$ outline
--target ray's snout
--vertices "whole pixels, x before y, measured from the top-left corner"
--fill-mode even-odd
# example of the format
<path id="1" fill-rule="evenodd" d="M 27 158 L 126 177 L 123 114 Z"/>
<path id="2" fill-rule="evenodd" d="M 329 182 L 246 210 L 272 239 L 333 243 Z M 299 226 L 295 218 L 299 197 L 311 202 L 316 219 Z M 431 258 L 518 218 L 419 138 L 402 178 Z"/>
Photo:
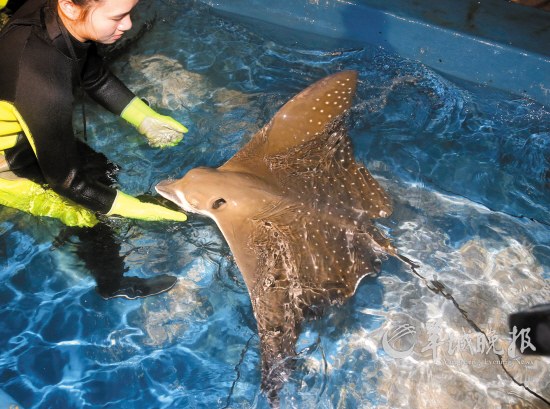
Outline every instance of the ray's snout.
<path id="1" fill-rule="evenodd" d="M 189 186 L 188 179 L 183 178 L 176 180 L 164 180 L 158 183 L 155 187 L 155 189 L 160 195 L 176 204 L 185 211 L 195 213 L 197 212 L 197 202 L 196 198 L 192 199 L 190 204 L 187 196 L 193 196 L 188 189 Z"/>
<path id="2" fill-rule="evenodd" d="M 160 194 L 163 196 L 173 193 L 174 189 L 172 185 L 176 182 L 173 180 L 162 180 L 155 186 L 155 190 Z"/>
<path id="3" fill-rule="evenodd" d="M 169 186 L 175 182 L 175 180 L 167 179 L 159 182 L 155 187 L 158 191 L 159 188 L 162 189 L 167 186 Z"/>
<path id="4" fill-rule="evenodd" d="M 155 185 L 155 189 L 160 195 L 173 202 L 179 205 L 178 201 L 177 188 L 176 189 L 177 180 L 164 180 Z"/>

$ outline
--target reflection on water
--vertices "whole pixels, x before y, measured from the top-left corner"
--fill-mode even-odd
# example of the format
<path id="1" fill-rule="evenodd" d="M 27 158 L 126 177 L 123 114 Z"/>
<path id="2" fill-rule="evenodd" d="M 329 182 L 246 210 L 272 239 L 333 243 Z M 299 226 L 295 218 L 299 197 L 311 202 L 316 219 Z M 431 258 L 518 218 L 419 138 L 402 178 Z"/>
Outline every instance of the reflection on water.
<path id="1" fill-rule="evenodd" d="M 509 375 L 543 395 L 548 392 L 548 359 L 519 356 L 514 360 L 507 322 L 507 315 L 522 305 L 531 305 L 547 301 L 550 297 L 550 287 L 544 278 L 545 270 L 535 256 L 526 236 L 537 224 L 531 222 L 519 224 L 509 216 L 488 211 L 482 207 L 431 192 L 422 202 L 433 220 L 439 220 L 439 227 L 429 221 L 417 222 L 408 220 L 399 240 L 410 255 L 414 249 L 415 259 L 427 260 L 430 266 L 423 265 L 422 273 L 443 283 L 470 320 L 480 327 L 483 333 L 475 332 L 461 313 L 447 298 L 434 296 L 424 288 L 414 292 L 423 300 L 419 309 L 415 298 L 408 306 L 401 301 L 401 309 L 388 319 L 382 327 L 378 337 L 400 324 L 407 323 L 415 326 L 417 339 L 413 353 L 405 359 L 388 359 L 382 369 L 385 381 L 381 385 L 390 407 L 408 406 L 425 408 L 434 407 L 498 407 L 517 405 L 521 407 L 547 407 L 542 402 L 533 400 L 531 395 L 509 380 Z M 461 233 L 452 240 L 447 228 L 449 220 L 467 215 L 462 221 Z M 432 241 L 437 242 L 435 246 L 422 248 L 420 242 Z M 408 374 L 395 385 L 396 374 Z M 487 226 L 491 230 L 485 234 L 479 226 Z M 475 237 L 470 231 L 477 231 Z"/>
<path id="2" fill-rule="evenodd" d="M 550 112 L 530 101 L 442 77 L 424 67 L 372 49 L 323 48 L 323 44 L 301 43 L 298 34 L 274 39 L 223 18 L 194 3 L 157 2 L 155 26 L 114 63 L 113 68 L 132 89 L 191 128 L 179 147 L 154 150 L 133 130 L 95 105 L 87 104 L 89 143 L 120 165 L 119 184 L 131 194 L 151 193 L 156 181 L 177 176 L 198 165 L 218 166 L 235 153 L 291 96 L 316 79 L 340 69 L 357 69 L 360 73 L 358 96 L 352 112 L 350 133 L 358 155 L 394 200 L 394 215 L 379 224 L 402 254 L 418 262 L 423 280 L 397 260 L 387 260 L 379 277 L 365 280 L 349 303 L 306 325 L 298 343 L 297 369 L 281 393 L 283 407 L 316 408 L 359 407 L 456 408 L 545 407 L 550 398 L 549 358 L 509 356 L 510 337 L 506 322 L 508 313 L 550 300 L 550 191 L 547 184 L 550 165 Z M 52 246 L 62 227 L 55 221 L 34 218 L 3 207 L 0 211 L 0 320 L 0 387 L 27 408 L 110 408 L 268 407 L 259 390 L 260 377 L 258 339 L 246 287 L 219 232 L 212 222 L 192 216 L 183 224 L 118 221 L 115 228 L 129 275 L 144 277 L 168 272 L 180 278 L 172 292 L 140 301 L 102 300 L 94 291 L 94 281 L 69 248 Z M 383 346 L 383 339 L 404 324 L 415 330 L 393 346 L 401 350 L 413 349 L 405 357 L 395 358 Z M 440 293 L 427 288 L 434 280 L 442 285 Z"/>

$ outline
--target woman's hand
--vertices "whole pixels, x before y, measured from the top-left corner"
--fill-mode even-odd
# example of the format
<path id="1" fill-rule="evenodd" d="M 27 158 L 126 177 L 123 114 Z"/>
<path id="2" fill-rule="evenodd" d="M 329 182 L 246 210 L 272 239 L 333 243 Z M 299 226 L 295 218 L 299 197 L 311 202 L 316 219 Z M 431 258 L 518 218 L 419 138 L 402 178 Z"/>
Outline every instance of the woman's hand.
<path id="1" fill-rule="evenodd" d="M 188 132 L 187 128 L 179 122 L 168 116 L 162 115 L 157 113 L 138 97 L 135 97 L 126 107 L 120 116 L 138 129 L 137 130 L 147 138 L 150 145 L 156 147 L 162 147 L 173 146 L 179 143 L 182 139 L 184 133 Z"/>

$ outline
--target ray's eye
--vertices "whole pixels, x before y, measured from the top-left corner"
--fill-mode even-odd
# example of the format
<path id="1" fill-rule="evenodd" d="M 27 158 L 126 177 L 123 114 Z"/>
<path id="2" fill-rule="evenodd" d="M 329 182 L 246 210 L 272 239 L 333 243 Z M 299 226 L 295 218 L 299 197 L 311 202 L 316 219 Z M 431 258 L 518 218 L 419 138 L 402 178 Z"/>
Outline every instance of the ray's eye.
<path id="1" fill-rule="evenodd" d="M 221 198 L 219 198 L 212 203 L 211 208 L 215 210 L 220 208 L 221 207 L 226 203 L 225 199 Z"/>

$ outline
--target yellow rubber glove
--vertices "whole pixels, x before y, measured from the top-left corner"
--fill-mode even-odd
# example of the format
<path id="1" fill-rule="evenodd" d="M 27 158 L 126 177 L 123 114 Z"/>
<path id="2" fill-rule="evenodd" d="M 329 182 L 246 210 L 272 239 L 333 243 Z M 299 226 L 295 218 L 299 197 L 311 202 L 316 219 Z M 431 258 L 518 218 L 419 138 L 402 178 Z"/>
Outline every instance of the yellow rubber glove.
<path id="1" fill-rule="evenodd" d="M 158 114 L 139 98 L 135 97 L 125 108 L 121 114 L 121 117 L 137 128 L 138 132 L 145 136 L 151 146 L 158 147 L 174 146 L 182 140 L 184 133 L 188 132 L 187 128 L 177 121 L 170 117 Z"/>
<path id="2" fill-rule="evenodd" d="M 16 115 L 16 111 L 12 104 L 5 101 L 0 101 L 0 151 L 13 147 L 16 143 L 19 133 L 24 131 Z"/>
<path id="3" fill-rule="evenodd" d="M 162 206 L 149 203 L 142 202 L 135 198 L 117 190 L 117 195 L 111 209 L 107 214 L 108 216 L 117 215 L 128 218 L 150 221 L 170 220 L 175 221 L 186 221 L 187 217 L 185 213 L 168 209 Z"/>
<path id="4" fill-rule="evenodd" d="M 49 188 L 46 188 L 27 179 L 17 178 L 11 180 L 0 178 L 0 205 L 18 209 L 36 216 L 43 216 L 55 218 L 61 220 L 65 225 L 70 226 L 91 227 L 98 223 L 98 221 L 93 212 L 62 197 Z"/>

